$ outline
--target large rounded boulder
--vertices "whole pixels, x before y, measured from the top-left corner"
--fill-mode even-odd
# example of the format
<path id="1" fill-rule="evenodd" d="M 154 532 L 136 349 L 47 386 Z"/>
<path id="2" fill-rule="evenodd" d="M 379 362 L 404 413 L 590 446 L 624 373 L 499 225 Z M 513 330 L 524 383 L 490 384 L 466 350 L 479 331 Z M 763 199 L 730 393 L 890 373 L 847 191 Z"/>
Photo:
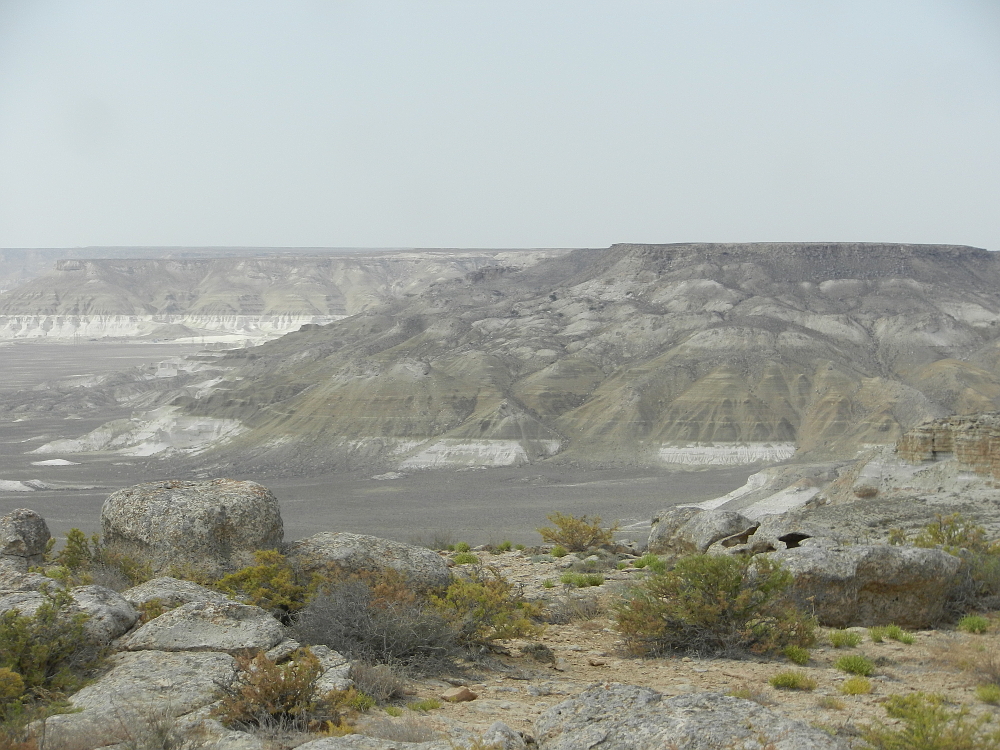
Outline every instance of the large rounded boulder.
<path id="1" fill-rule="evenodd" d="M 27 509 L 17 509 L 0 518 L 0 567 L 8 567 L 25 572 L 29 566 L 41 564 L 47 544 L 50 538 L 50 532 L 44 519 L 35 511 Z"/>
<path id="2" fill-rule="evenodd" d="M 246 564 L 254 550 L 278 548 L 282 542 L 283 526 L 277 500 L 268 489 L 254 482 L 225 479 L 202 481 L 162 481 L 146 483 L 117 491 L 108 497 L 102 508 L 101 520 L 105 545 L 122 547 L 148 557 L 154 569 L 162 570 L 177 562 L 224 569 Z"/>
<path id="3" fill-rule="evenodd" d="M 336 569 L 349 572 L 394 570 L 400 574 L 412 585 L 418 588 L 436 588 L 449 585 L 450 575 L 446 562 L 435 552 L 425 548 L 367 535 L 339 532 L 323 532 L 295 542 L 289 547 L 288 556 L 293 565 L 306 572 Z"/>

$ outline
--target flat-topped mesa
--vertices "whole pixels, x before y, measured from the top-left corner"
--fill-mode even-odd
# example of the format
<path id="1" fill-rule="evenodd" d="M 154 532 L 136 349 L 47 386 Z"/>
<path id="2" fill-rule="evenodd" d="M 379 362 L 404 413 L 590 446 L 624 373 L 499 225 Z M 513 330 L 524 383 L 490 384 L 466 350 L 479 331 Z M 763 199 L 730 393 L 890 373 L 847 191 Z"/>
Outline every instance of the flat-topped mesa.
<path id="1" fill-rule="evenodd" d="M 975 415 L 956 415 L 928 422 L 905 433 L 896 446 L 899 458 L 912 463 L 921 463 L 953 456 L 959 464 L 979 474 L 1000 480 L 1000 412 L 991 412 Z"/>

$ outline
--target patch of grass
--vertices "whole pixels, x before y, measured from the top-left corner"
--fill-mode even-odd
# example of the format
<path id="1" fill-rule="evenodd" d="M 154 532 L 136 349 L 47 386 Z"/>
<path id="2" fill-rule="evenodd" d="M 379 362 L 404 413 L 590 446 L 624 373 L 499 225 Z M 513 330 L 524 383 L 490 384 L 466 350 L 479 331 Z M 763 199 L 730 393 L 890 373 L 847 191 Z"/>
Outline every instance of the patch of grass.
<path id="1" fill-rule="evenodd" d="M 833 630 L 829 636 L 830 644 L 835 648 L 841 648 L 845 647 L 852 648 L 858 646 L 862 640 L 862 635 L 854 631 L 838 630 Z"/>
<path id="2" fill-rule="evenodd" d="M 867 629 L 870 640 L 874 643 L 882 643 L 886 637 L 886 626 L 874 626 Z"/>
<path id="3" fill-rule="evenodd" d="M 963 616 L 956 625 L 959 629 L 972 634 L 982 634 L 988 631 L 990 626 L 990 622 L 988 618 L 980 615 L 970 615 Z"/>
<path id="4" fill-rule="evenodd" d="M 746 683 L 742 683 L 727 691 L 726 695 L 733 697 L 749 700 L 764 706 L 774 705 L 774 701 L 763 691 L 756 686 Z"/>
<path id="5" fill-rule="evenodd" d="M 949 708 L 943 696 L 923 693 L 916 693 L 909 695 L 892 695 L 883 704 L 889 717 L 898 721 L 895 725 L 876 724 L 862 728 L 862 737 L 874 750 L 997 750 L 1000 746 L 1000 731 L 996 730 L 989 714 L 973 718 L 967 707 Z"/>
<path id="6" fill-rule="evenodd" d="M 828 710 L 835 710 L 839 711 L 844 709 L 846 707 L 843 701 L 831 696 L 822 696 L 817 699 L 816 705 L 820 708 Z"/>
<path id="7" fill-rule="evenodd" d="M 633 567 L 639 569 L 649 568 L 652 573 L 663 573 L 666 569 L 666 561 L 654 554 L 650 553 L 646 553 L 641 557 L 633 561 Z"/>
<path id="8" fill-rule="evenodd" d="M 551 555 L 556 558 L 560 558 L 564 557 L 569 554 L 569 550 L 561 545 L 555 545 L 551 551 Z"/>
<path id="9" fill-rule="evenodd" d="M 470 552 L 471 548 L 469 544 L 465 542 L 459 542 L 454 545 L 454 551 L 461 553 L 464 552 Z"/>
<path id="10" fill-rule="evenodd" d="M 555 582 L 551 579 L 546 578 L 542 582 L 543 588 L 550 589 L 555 587 Z"/>
<path id="11" fill-rule="evenodd" d="M 814 643 L 815 621 L 795 607 L 784 594 L 792 582 L 791 574 L 767 558 L 692 555 L 678 559 L 671 570 L 650 576 L 637 586 L 616 609 L 617 627 L 631 653 L 647 655 L 678 651 L 706 654 L 768 653 L 779 652 L 789 645 L 808 647 Z"/>
<path id="12" fill-rule="evenodd" d="M 523 543 L 519 543 L 515 545 L 515 549 L 519 551 L 522 551 L 526 549 L 526 545 L 522 544 Z"/>
<path id="13" fill-rule="evenodd" d="M 805 648 L 795 645 L 789 645 L 784 648 L 782 652 L 784 656 L 794 663 L 800 665 L 805 665 L 810 660 L 810 652 Z"/>
<path id="14" fill-rule="evenodd" d="M 997 705 L 1000 701 L 1000 685 L 994 684 L 983 684 L 976 687 L 976 695 L 979 700 L 990 705 Z"/>
<path id="15" fill-rule="evenodd" d="M 496 546 L 495 550 L 497 553 L 501 553 L 509 551 L 513 548 L 513 543 L 509 540 L 505 540 Z"/>
<path id="16" fill-rule="evenodd" d="M 844 681 L 840 688 L 840 692 L 846 695 L 863 695 L 871 693 L 873 687 L 871 681 L 865 677 L 859 676 L 854 676 Z"/>
<path id="17" fill-rule="evenodd" d="M 560 581 L 561 583 L 577 588 L 584 588 L 592 586 L 599 586 L 603 584 L 605 579 L 603 575 L 598 573 L 589 573 L 568 572 L 561 574 Z"/>
<path id="18" fill-rule="evenodd" d="M 458 565 L 469 564 L 477 564 L 481 562 L 478 556 L 470 552 L 458 552 L 453 558 L 453 562 Z"/>
<path id="19" fill-rule="evenodd" d="M 404 715 L 404 710 L 397 706 L 388 705 L 384 707 L 385 713 L 393 717 L 398 717 Z"/>
<path id="20" fill-rule="evenodd" d="M 410 710 L 417 712 L 427 712 L 433 710 L 439 709 L 442 705 L 441 701 L 435 698 L 428 698 L 409 703 L 407 706 Z"/>
<path id="21" fill-rule="evenodd" d="M 577 517 L 556 512 L 546 517 L 554 526 L 536 529 L 545 542 L 560 545 L 571 551 L 584 551 L 593 547 L 609 545 L 613 543 L 614 534 L 618 529 L 617 523 L 606 529 L 601 526 L 602 520 L 600 516 L 589 517 L 585 515 Z"/>
<path id="22" fill-rule="evenodd" d="M 808 676 L 805 672 L 793 670 L 789 671 L 781 672 L 769 678 L 769 684 L 777 689 L 810 691 L 816 688 L 817 684 L 816 680 Z"/>
<path id="23" fill-rule="evenodd" d="M 837 659 L 834 665 L 837 669 L 847 673 L 867 677 L 874 673 L 875 669 L 875 664 L 865 657 L 860 655 L 846 655 Z"/>
<path id="24" fill-rule="evenodd" d="M 914 635 L 910 633 L 894 623 L 884 627 L 884 636 L 907 645 L 912 645 L 915 641 Z"/>

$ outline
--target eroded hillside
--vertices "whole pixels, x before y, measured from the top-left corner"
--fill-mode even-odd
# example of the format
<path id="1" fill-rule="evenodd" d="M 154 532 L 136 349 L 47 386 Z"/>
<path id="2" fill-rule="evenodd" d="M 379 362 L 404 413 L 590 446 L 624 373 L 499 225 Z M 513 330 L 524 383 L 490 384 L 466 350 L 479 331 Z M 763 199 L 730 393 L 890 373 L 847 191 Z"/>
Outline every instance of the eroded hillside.
<path id="1" fill-rule="evenodd" d="M 602 251 L 579 251 L 530 266 L 497 266 L 446 279 L 326 326 L 313 326 L 259 348 L 229 355 L 232 376 L 203 395 L 175 402 L 189 415 L 239 421 L 247 429 L 225 445 L 225 458 L 238 465 L 279 466 L 298 471 L 376 465 L 415 467 L 506 464 L 554 458 L 594 464 L 729 463 L 852 456 L 864 446 L 894 443 L 904 431 L 930 418 L 998 409 L 1000 396 L 1000 256 L 969 247 L 843 244 L 617 245 Z"/>

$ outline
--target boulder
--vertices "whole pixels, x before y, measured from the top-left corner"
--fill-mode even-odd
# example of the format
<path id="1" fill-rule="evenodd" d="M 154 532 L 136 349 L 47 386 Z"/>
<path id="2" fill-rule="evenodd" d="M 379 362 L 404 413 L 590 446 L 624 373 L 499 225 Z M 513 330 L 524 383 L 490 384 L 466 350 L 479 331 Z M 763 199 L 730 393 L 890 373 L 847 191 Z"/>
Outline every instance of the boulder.
<path id="1" fill-rule="evenodd" d="M 716 693 L 693 693 L 667 699 L 660 693 L 649 688 L 612 683 L 592 686 L 578 696 L 562 702 L 544 712 L 535 723 L 535 735 L 539 750 L 575 750 L 598 747 L 602 750 L 660 750 L 674 747 L 686 750 L 716 750 L 720 748 L 772 748 L 776 750 L 844 750 L 846 745 L 822 731 L 779 715 L 754 702 Z"/>
<path id="2" fill-rule="evenodd" d="M 649 552 L 661 555 L 679 556 L 706 552 L 712 544 L 721 541 L 728 546 L 744 543 L 758 527 L 757 523 L 736 512 L 720 510 L 702 510 L 697 508 L 684 507 L 667 509 L 654 516 L 648 544 Z"/>
<path id="3" fill-rule="evenodd" d="M 4 563 L 3 567 L 11 567 L 25 573 L 29 566 L 42 564 L 46 546 L 51 536 L 45 520 L 36 512 L 28 509 L 17 509 L 0 518 L 0 560 Z"/>
<path id="4" fill-rule="evenodd" d="M 377 738 L 358 734 L 353 734 L 340 737 L 327 737 L 311 741 L 298 746 L 298 750 L 455 750 L 463 746 L 454 744 L 446 740 L 438 740 L 423 742 L 407 742 Z"/>
<path id="5" fill-rule="evenodd" d="M 259 607 L 232 602 L 192 602 L 173 609 L 148 622 L 118 642 L 117 648 L 127 651 L 220 651 L 224 652 L 267 651 L 285 639 L 284 629 L 276 619 Z"/>
<path id="6" fill-rule="evenodd" d="M 655 554 L 680 556 L 692 553 L 693 549 L 689 543 L 678 535 L 679 529 L 692 518 L 705 511 L 698 508 L 690 507 L 675 507 L 662 510 L 653 516 L 651 529 L 647 545 L 648 552 Z"/>
<path id="7" fill-rule="evenodd" d="M 317 657 L 323 670 L 316 683 L 315 694 L 320 697 L 333 690 L 346 690 L 353 686 L 354 682 L 350 679 L 351 663 L 338 652 L 324 645 L 315 645 L 310 647 L 310 651 Z"/>
<path id="8" fill-rule="evenodd" d="M 0 567 L 0 597 L 15 592 L 39 591 L 44 587 L 57 588 L 61 586 L 54 580 L 38 573 L 28 573 L 8 568 Z"/>
<path id="9" fill-rule="evenodd" d="M 139 614 L 127 601 L 114 591 L 100 586 L 89 585 L 75 588 L 70 591 L 73 602 L 66 610 L 67 614 L 85 613 L 89 616 L 84 625 L 84 631 L 95 643 L 106 645 L 130 629 L 139 618 Z M 35 590 L 27 590 L 0 596 L 0 613 L 11 610 L 17 610 L 22 616 L 33 617 L 41 605 L 50 599 L 45 594 Z"/>
<path id="10" fill-rule="evenodd" d="M 142 484 L 120 490 L 109 496 L 103 505 L 101 515 L 104 543 L 110 546 L 118 545 L 149 557 L 154 569 L 161 570 L 174 563 L 185 563 L 208 567 L 213 572 L 247 564 L 254 550 L 276 548 L 282 543 L 283 527 L 277 500 L 268 489 L 254 482 L 224 479 L 201 481 L 161 481 Z"/>
<path id="11" fill-rule="evenodd" d="M 168 609 L 192 602 L 222 602 L 229 601 L 228 597 L 221 593 L 200 585 L 193 582 L 169 577 L 158 577 L 122 592 L 122 596 L 134 606 L 137 607 L 157 599 L 163 607 Z"/>
<path id="12" fill-rule="evenodd" d="M 797 547 L 770 554 L 770 558 L 782 563 L 795 577 L 790 594 L 808 612 L 813 612 L 821 624 L 832 627 L 870 626 L 892 624 L 913 628 L 931 627 L 943 618 L 945 604 L 961 563 L 960 559 L 941 550 L 889 545 L 842 545 L 830 540 L 813 538 L 804 540 Z"/>
<path id="13" fill-rule="evenodd" d="M 837 529 L 790 513 L 761 516 L 758 520 L 760 524 L 748 535 L 742 534 L 721 539 L 713 543 L 707 551 L 711 554 L 758 554 L 795 548 L 809 539 L 823 538 L 839 543 L 844 541 Z"/>
<path id="14" fill-rule="evenodd" d="M 288 550 L 288 557 L 292 564 L 306 572 L 319 571 L 334 568 L 349 572 L 395 570 L 404 576 L 411 585 L 418 588 L 436 588 L 449 585 L 450 575 L 446 561 L 435 552 L 425 548 L 366 535 L 340 532 L 323 532 L 293 543 Z"/>
<path id="15" fill-rule="evenodd" d="M 177 717 L 209 704 L 217 698 L 220 688 L 233 682 L 236 672 L 234 659 L 226 653 L 173 653 L 153 651 L 119 653 L 110 657 L 110 670 L 72 696 L 71 707 L 79 712 L 56 715 L 45 720 L 46 747 L 100 747 L 127 740 L 137 725 L 145 724 L 157 716 Z"/>

